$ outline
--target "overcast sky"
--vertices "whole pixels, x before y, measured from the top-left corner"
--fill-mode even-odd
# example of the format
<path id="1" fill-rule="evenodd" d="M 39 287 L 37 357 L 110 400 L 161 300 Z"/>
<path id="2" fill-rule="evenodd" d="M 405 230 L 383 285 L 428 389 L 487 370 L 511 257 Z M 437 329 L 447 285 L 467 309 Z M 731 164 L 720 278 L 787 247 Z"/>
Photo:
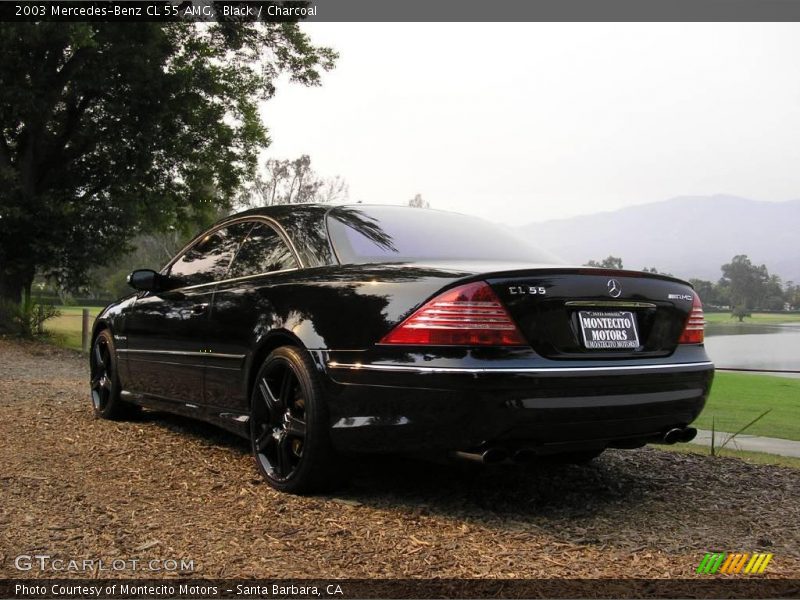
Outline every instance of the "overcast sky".
<path id="1" fill-rule="evenodd" d="M 434 207 L 472 213 L 512 225 L 582 214 L 685 195 L 725 193 L 777 202 L 800 197 L 800 24 L 376 24 L 307 23 L 302 26 L 317 44 L 331 45 L 341 54 L 337 66 L 317 89 L 284 83 L 263 111 L 273 142 L 267 156 L 287 159 L 308 153 L 316 170 L 324 175 L 341 175 L 349 183 L 351 201 L 398 204 L 420 192 Z"/>

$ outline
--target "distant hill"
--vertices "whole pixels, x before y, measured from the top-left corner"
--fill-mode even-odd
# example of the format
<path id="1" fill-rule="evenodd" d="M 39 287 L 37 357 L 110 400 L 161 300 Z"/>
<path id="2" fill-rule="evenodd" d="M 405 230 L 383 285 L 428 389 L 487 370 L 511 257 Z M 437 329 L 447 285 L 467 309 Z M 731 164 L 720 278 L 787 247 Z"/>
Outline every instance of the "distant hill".
<path id="1" fill-rule="evenodd" d="M 571 263 L 582 264 L 592 259 L 599 260 L 611 255 L 622 257 L 625 268 L 640 269 L 650 266 L 686 279 L 694 277 L 716 281 L 721 275 L 720 266 L 737 254 L 747 254 L 755 264 L 766 264 L 771 274 L 778 274 L 785 281 L 800 282 L 800 200 L 784 202 L 761 202 L 733 196 L 716 195 L 712 196 L 679 197 L 664 201 L 629 207 L 615 211 L 529 224 L 521 228 L 536 245 L 551 251 Z"/>

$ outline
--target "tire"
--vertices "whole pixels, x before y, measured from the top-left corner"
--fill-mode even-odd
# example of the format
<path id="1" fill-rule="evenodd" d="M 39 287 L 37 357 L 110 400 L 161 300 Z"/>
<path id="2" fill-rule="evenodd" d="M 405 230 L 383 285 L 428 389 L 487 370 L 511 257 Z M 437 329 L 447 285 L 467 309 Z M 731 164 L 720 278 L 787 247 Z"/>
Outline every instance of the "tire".
<path id="1" fill-rule="evenodd" d="M 96 417 L 111 420 L 122 420 L 131 418 L 137 415 L 139 411 L 139 407 L 121 400 L 120 395 L 121 387 L 119 381 L 113 337 L 108 329 L 104 329 L 98 334 L 93 343 L 90 355 L 90 385 L 93 408 Z"/>
<path id="2" fill-rule="evenodd" d="M 330 442 L 328 412 L 318 375 L 312 362 L 305 352 L 295 347 L 285 346 L 275 350 L 266 358 L 255 379 L 251 401 L 250 432 L 251 446 L 256 466 L 269 485 L 280 491 L 296 494 L 306 494 L 329 489 L 341 481 L 340 463 Z"/>

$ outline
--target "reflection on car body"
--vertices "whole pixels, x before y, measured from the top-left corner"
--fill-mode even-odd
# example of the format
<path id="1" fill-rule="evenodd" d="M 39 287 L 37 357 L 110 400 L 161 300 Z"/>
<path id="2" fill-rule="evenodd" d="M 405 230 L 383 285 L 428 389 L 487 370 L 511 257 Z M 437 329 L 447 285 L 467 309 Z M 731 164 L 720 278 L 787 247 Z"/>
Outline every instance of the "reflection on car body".
<path id="1" fill-rule="evenodd" d="M 293 493 L 314 490 L 335 482 L 347 458 L 362 452 L 458 453 L 495 460 L 551 456 L 586 461 L 609 447 L 634 448 L 652 441 L 686 441 L 693 436 L 692 422 L 704 406 L 714 371 L 704 349 L 702 307 L 689 283 L 658 274 L 567 266 L 506 229 L 466 215 L 406 207 L 301 205 L 256 209 L 228 217 L 198 236 L 159 272 L 136 270 L 129 279 L 136 293 L 106 307 L 94 324 L 90 383 L 95 411 L 102 417 L 121 418 L 140 407 L 154 407 L 213 422 L 250 439 L 258 468 L 273 487 Z"/>

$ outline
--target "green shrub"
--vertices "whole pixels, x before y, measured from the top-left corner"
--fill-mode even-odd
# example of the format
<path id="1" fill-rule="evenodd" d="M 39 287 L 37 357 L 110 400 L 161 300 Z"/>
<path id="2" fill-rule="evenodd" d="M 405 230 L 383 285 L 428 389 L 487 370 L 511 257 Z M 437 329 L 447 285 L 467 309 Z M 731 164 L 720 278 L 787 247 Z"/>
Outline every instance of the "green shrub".
<path id="1" fill-rule="evenodd" d="M 53 304 L 40 304 L 34 304 L 28 316 L 29 322 L 29 330 L 40 336 L 45 334 L 44 327 L 44 323 L 48 320 L 61 315 L 60 311 Z"/>
<path id="2" fill-rule="evenodd" d="M 0 333 L 25 337 L 40 336 L 45 334 L 44 322 L 61 314 L 56 307 L 50 304 L 44 304 L 34 303 L 27 312 L 22 305 L 3 300 L 0 303 Z"/>

